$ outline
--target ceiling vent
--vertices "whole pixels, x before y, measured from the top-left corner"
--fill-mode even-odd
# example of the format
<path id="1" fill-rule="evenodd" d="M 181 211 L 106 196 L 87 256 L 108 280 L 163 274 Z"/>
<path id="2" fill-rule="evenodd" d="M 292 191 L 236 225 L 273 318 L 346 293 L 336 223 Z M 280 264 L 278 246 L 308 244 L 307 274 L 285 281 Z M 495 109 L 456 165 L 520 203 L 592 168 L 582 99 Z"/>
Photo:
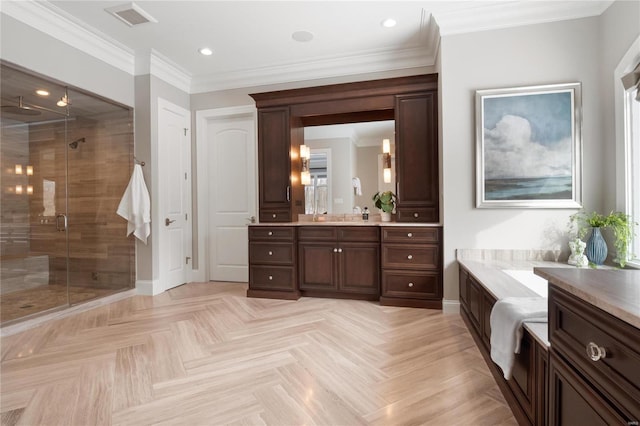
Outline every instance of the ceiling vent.
<path id="1" fill-rule="evenodd" d="M 133 26 L 150 22 L 157 23 L 157 20 L 154 18 L 135 3 L 132 2 L 125 4 L 104 9 L 129 26 Z"/>

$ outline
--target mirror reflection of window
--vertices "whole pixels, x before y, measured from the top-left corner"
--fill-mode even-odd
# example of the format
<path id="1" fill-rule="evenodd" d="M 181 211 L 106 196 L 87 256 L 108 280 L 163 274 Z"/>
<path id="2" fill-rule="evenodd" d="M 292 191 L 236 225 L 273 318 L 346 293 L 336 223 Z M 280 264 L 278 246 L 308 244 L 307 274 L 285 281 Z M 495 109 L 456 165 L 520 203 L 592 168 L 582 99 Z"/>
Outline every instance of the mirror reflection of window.
<path id="1" fill-rule="evenodd" d="M 328 166 L 327 168 L 328 157 L 326 152 L 319 153 L 312 150 L 309 164 L 311 183 L 305 187 L 305 214 L 324 214 L 329 213 L 328 192 Z"/>

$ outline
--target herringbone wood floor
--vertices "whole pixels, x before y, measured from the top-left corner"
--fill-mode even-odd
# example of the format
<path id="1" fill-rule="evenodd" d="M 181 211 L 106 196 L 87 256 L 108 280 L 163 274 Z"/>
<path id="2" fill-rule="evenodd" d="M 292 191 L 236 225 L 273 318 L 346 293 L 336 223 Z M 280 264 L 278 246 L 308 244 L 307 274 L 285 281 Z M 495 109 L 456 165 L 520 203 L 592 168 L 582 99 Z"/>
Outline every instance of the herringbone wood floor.
<path id="1" fill-rule="evenodd" d="M 296 302 L 245 298 L 246 285 L 222 283 L 191 283 L 153 297 L 137 296 L 48 324 L 2 339 L 2 351 L 0 401 L 3 425 L 136 425 L 159 424 L 194 425 L 312 425 L 408 424 L 469 425 L 516 424 L 511 413 L 460 317 L 430 310 L 379 306 L 373 302 L 304 298 Z"/>

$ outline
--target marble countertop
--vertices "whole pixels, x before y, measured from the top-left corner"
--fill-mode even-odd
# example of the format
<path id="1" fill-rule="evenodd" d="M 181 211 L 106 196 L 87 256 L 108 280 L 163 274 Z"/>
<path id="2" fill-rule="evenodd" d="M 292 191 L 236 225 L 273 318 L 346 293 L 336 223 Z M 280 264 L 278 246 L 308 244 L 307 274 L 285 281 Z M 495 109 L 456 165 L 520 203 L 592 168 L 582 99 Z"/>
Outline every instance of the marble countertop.
<path id="1" fill-rule="evenodd" d="M 442 225 L 438 223 L 423 223 L 401 222 L 361 221 L 319 221 L 315 222 L 311 221 L 285 222 L 259 223 L 249 224 L 249 226 L 369 226 L 388 227 L 386 226 L 395 227 L 441 227 Z"/>
<path id="2" fill-rule="evenodd" d="M 539 260 L 488 259 L 480 260 L 474 260 L 464 259 L 459 257 L 458 262 L 463 267 L 496 299 L 500 299 L 508 297 L 540 297 L 540 295 L 503 271 L 512 270 L 530 271 L 533 275 L 533 271 L 536 267 L 559 268 L 576 268 L 565 264 L 551 261 Z M 544 347 L 549 348 L 548 331 L 547 323 L 525 323 L 524 327 L 530 332 L 531 336 L 539 342 Z"/>
<path id="3" fill-rule="evenodd" d="M 560 288 L 620 319 L 640 329 L 640 270 L 564 268 L 566 269 L 548 268 L 541 265 L 534 268 L 534 273 Z"/>

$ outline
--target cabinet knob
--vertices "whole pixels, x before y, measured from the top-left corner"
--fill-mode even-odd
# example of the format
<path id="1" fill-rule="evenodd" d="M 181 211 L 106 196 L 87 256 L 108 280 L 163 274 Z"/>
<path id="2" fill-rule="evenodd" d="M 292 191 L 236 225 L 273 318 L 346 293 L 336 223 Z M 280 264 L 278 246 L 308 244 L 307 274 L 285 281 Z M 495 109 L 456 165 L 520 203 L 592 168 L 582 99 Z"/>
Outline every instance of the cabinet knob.
<path id="1" fill-rule="evenodd" d="M 273 254 L 272 250 L 271 252 L 270 250 L 268 253 L 269 256 L 272 256 Z"/>
<path id="2" fill-rule="evenodd" d="M 335 247 L 333 250 L 334 253 L 337 253 L 338 251 L 337 247 L 336 249 Z"/>
<path id="3" fill-rule="evenodd" d="M 268 278 L 269 280 L 273 280 L 273 276 L 269 275 Z"/>
<path id="4" fill-rule="evenodd" d="M 342 248 L 338 248 L 338 252 L 341 253 L 342 253 L 343 249 L 342 251 Z"/>
<path id="5" fill-rule="evenodd" d="M 418 218 L 419 216 L 419 214 L 417 213 L 415 213 L 413 214 L 414 218 Z"/>
<path id="6" fill-rule="evenodd" d="M 274 213 L 272 216 L 274 218 L 278 217 L 276 216 L 278 215 Z"/>
<path id="7" fill-rule="evenodd" d="M 414 283 L 410 282 L 408 285 L 408 287 L 413 287 L 414 285 Z"/>
<path id="8" fill-rule="evenodd" d="M 407 234 L 407 237 L 411 238 L 412 237 L 412 233 L 411 232 Z"/>
<path id="9" fill-rule="evenodd" d="M 407 258 L 407 259 L 412 260 L 413 258 L 413 256 L 412 255 L 408 255 Z"/>
<path id="10" fill-rule="evenodd" d="M 606 351 L 604 347 L 599 347 L 596 343 L 592 342 L 589 342 L 586 348 L 586 352 L 590 359 L 595 362 L 600 360 L 606 358 Z"/>
<path id="11" fill-rule="evenodd" d="M 268 236 L 272 236 L 273 234 L 272 230 L 271 232 L 270 230 L 268 233 Z"/>

